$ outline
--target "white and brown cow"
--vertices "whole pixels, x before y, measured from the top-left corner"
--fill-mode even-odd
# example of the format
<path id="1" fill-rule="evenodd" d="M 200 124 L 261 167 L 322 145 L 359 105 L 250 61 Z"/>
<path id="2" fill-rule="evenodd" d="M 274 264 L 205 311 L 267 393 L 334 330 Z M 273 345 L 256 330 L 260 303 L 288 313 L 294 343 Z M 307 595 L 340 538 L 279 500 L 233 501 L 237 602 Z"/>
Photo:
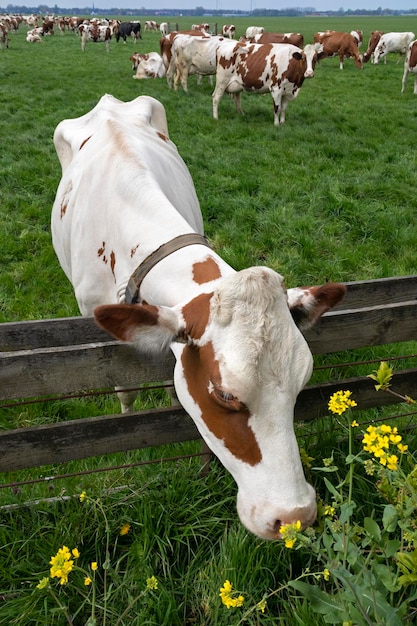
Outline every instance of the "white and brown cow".
<path id="1" fill-rule="evenodd" d="M 222 25 L 222 36 L 227 37 L 231 39 L 235 39 L 236 30 L 235 25 L 232 24 Z"/>
<path id="2" fill-rule="evenodd" d="M 315 288 L 286 289 L 281 276 L 267 267 L 253 267 L 237 272 L 206 244 L 197 194 L 188 170 L 173 143 L 169 139 L 165 111 L 161 103 L 146 95 L 125 103 L 106 94 L 89 114 L 60 122 L 54 133 L 54 142 L 63 170 L 52 212 L 52 242 L 65 274 L 72 283 L 82 315 L 95 315 L 97 323 L 119 339 L 133 343 L 142 354 L 162 355 L 171 348 L 176 360 L 174 382 L 178 399 L 195 422 L 204 439 L 238 484 L 237 507 L 242 522 L 250 531 L 266 539 L 278 539 L 280 525 L 300 520 L 303 526 L 313 523 L 316 515 L 315 491 L 305 480 L 293 426 L 294 407 L 298 393 L 309 379 L 312 369 L 312 354 L 295 321 L 301 312 L 307 320 L 316 320 L 344 296 L 345 286 L 331 283 Z M 138 279 L 145 258 L 148 271 Z M 123 384 L 116 372 L 112 384 Z"/>
<path id="3" fill-rule="evenodd" d="M 294 33 L 290 32 L 286 33 L 265 32 L 254 36 L 247 40 L 251 43 L 278 43 L 291 44 L 296 46 L 300 48 L 304 48 L 304 36 L 300 33 Z"/>
<path id="4" fill-rule="evenodd" d="M 135 52 L 130 59 L 132 62 L 132 69 L 136 71 L 135 75 L 132 77 L 136 79 L 162 78 L 165 74 L 165 67 L 161 56 L 157 52 L 141 53 Z"/>
<path id="5" fill-rule="evenodd" d="M 413 40 L 409 45 L 404 64 L 404 72 L 402 80 L 402 86 L 401 93 L 404 93 L 407 79 L 410 72 L 415 75 L 413 95 L 417 95 L 417 40 Z"/>
<path id="6" fill-rule="evenodd" d="M 109 52 L 109 47 L 110 41 L 112 37 L 112 30 L 110 26 L 106 25 L 102 25 L 95 23 L 88 24 L 82 24 L 79 26 L 79 30 L 81 37 L 81 48 L 84 53 L 85 49 L 86 42 L 92 42 L 96 43 L 100 42 L 104 42 L 106 51 Z"/>
<path id="7" fill-rule="evenodd" d="M 323 46 L 323 57 L 328 57 L 339 56 L 339 66 L 341 70 L 343 70 L 344 64 L 344 59 L 352 57 L 355 64 L 359 69 L 362 69 L 362 62 L 359 53 L 357 38 L 349 33 L 333 31 L 329 31 L 319 32 L 314 35 L 313 40 L 315 42 L 320 42 Z"/>
<path id="8" fill-rule="evenodd" d="M 290 44 L 252 44 L 244 45 L 241 41 L 233 48 L 222 45 L 218 48 L 217 56 L 216 85 L 213 94 L 213 118 L 218 120 L 218 107 L 220 99 L 225 92 L 231 93 L 234 99 L 237 110 L 242 113 L 240 101 L 240 93 L 244 91 L 261 94 L 271 92 L 274 104 L 274 125 L 285 124 L 285 114 L 287 106 L 298 94 L 305 78 L 310 78 L 314 76 L 314 68 L 321 52 L 322 44 L 307 44 L 303 50 Z"/>
<path id="9" fill-rule="evenodd" d="M 160 53 L 164 63 L 166 71 L 166 75 L 168 87 L 171 88 L 173 83 L 175 68 L 175 58 L 172 51 L 173 43 L 177 36 L 182 35 L 190 35 L 194 37 L 208 37 L 210 36 L 203 34 L 200 30 L 192 29 L 191 30 L 177 31 L 173 31 L 160 39 Z"/>
<path id="10" fill-rule="evenodd" d="M 249 39 L 259 34 L 263 34 L 265 30 L 264 27 L 258 26 L 248 26 L 245 32 L 245 39 Z"/>
<path id="11" fill-rule="evenodd" d="M 375 49 L 381 37 L 384 33 L 384 31 L 372 31 L 368 43 L 368 49 L 364 52 L 362 60 L 365 64 L 371 59 L 373 59 Z"/>
<path id="12" fill-rule="evenodd" d="M 159 28 L 159 24 L 155 21 L 151 20 L 147 20 L 146 22 L 145 20 L 145 31 L 149 30 L 150 31 L 157 31 Z"/>
<path id="13" fill-rule="evenodd" d="M 406 54 L 409 45 L 415 38 L 415 33 L 411 32 L 394 32 L 384 33 L 381 37 L 374 51 L 374 64 L 378 64 L 383 57 L 386 63 L 386 55 L 391 52 L 397 53 L 401 56 Z"/>
<path id="14" fill-rule="evenodd" d="M 4 45 L 5 49 L 9 47 L 9 43 L 8 30 L 6 26 L 2 23 L 0 21 L 0 50 Z"/>

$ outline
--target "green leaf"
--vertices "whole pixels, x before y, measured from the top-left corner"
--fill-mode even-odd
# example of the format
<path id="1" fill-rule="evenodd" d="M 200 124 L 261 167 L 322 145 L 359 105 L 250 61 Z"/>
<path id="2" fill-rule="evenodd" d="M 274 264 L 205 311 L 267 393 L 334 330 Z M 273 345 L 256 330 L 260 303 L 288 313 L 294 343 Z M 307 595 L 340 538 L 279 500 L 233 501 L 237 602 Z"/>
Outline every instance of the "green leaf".
<path id="1" fill-rule="evenodd" d="M 341 602 L 331 595 L 324 592 L 317 587 L 304 582 L 303 581 L 295 580 L 288 583 L 291 586 L 304 596 L 308 601 L 312 610 L 318 613 L 324 614 L 329 617 L 331 616 L 337 621 L 334 623 L 341 623 L 345 618 L 346 610 Z"/>
<path id="2" fill-rule="evenodd" d="M 366 531 L 375 541 L 379 542 L 381 539 L 381 531 L 377 523 L 372 518 L 366 517 L 364 520 L 364 527 Z"/>
<path id="3" fill-rule="evenodd" d="M 401 545 L 401 541 L 397 539 L 392 539 L 387 542 L 385 549 L 385 555 L 387 558 L 391 558 L 399 549 Z"/>
<path id="4" fill-rule="evenodd" d="M 383 517 L 382 520 L 384 529 L 388 532 L 392 532 L 396 529 L 398 520 L 398 516 L 396 508 L 390 504 L 384 507 Z"/>

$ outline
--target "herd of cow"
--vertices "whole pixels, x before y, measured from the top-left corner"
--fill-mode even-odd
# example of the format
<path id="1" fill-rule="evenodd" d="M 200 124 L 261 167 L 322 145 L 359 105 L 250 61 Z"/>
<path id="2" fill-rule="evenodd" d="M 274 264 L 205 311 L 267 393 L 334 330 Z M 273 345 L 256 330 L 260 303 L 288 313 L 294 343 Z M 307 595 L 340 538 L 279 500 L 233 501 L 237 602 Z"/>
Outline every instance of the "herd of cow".
<path id="1" fill-rule="evenodd" d="M 241 91 L 256 93 L 271 93 L 274 105 L 274 125 L 285 123 L 285 111 L 290 101 L 297 97 L 305 78 L 312 78 L 317 61 L 326 57 L 338 56 L 341 70 L 346 58 L 352 58 L 356 66 L 361 69 L 370 59 L 376 65 L 392 51 L 405 56 L 402 90 L 403 93 L 409 72 L 415 73 L 414 92 L 417 96 L 417 41 L 413 32 L 391 32 L 373 31 L 369 39 L 367 50 L 361 55 L 360 48 L 363 43 L 363 31 L 340 32 L 329 30 L 315 33 L 312 43 L 304 44 L 304 36 L 299 33 L 279 33 L 265 32 L 264 27 L 252 26 L 247 28 L 244 36 L 236 40 L 236 27 L 231 24 L 224 25 L 220 35 L 210 33 L 210 24 L 194 24 L 190 30 L 170 32 L 169 24 L 145 21 L 144 31 L 160 31 L 159 52 L 135 53 L 130 57 L 135 79 L 158 78 L 165 76 L 169 87 L 177 89 L 180 82 L 184 91 L 188 91 L 188 75 L 196 73 L 200 81 L 202 76 L 217 77 L 212 98 L 213 116 L 217 120 L 219 101 L 225 92 L 232 94 L 237 110 L 242 113 L 240 98 Z M 88 42 L 104 42 L 108 52 L 112 36 L 117 41 L 131 37 L 135 42 L 142 38 L 142 29 L 140 20 L 132 21 L 55 17 L 46 15 L 39 25 L 37 15 L 25 16 L 3 16 L 0 20 L 0 42 L 8 46 L 8 32 L 17 28 L 22 21 L 33 28 L 27 31 L 26 40 L 31 43 L 41 42 L 43 37 L 54 33 L 54 26 L 62 32 L 70 29 L 80 36 L 82 51 Z"/>

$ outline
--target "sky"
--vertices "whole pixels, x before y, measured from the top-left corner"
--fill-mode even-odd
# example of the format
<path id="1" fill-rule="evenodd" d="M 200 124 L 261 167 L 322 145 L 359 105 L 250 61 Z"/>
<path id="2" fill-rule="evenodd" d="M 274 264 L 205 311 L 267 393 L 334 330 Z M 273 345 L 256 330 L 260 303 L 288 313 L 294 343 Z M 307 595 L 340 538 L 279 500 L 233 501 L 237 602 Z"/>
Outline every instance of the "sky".
<path id="1" fill-rule="evenodd" d="M 291 7 L 313 7 L 319 11 L 344 9 L 344 11 L 348 10 L 363 9 L 375 10 L 379 8 L 403 9 L 404 10 L 417 8 L 417 0 L 285 0 L 57 0 L 56 4 L 60 7 L 81 6 L 94 6 L 101 9 L 120 8 L 135 9 L 138 14 L 144 13 L 143 7 L 155 9 L 194 9 L 198 6 L 205 8 L 208 13 L 210 9 L 225 10 L 239 10 L 248 11 L 256 9 L 283 9 Z M 54 0 L 49 0 L 49 4 L 55 4 Z"/>

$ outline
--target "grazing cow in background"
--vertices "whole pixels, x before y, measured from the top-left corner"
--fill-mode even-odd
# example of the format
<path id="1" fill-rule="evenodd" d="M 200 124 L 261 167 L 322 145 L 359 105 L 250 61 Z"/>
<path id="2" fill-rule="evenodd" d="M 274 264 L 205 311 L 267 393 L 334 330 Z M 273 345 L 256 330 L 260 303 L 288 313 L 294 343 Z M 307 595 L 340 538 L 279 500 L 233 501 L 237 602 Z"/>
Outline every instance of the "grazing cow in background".
<path id="1" fill-rule="evenodd" d="M 148 20 L 149 21 L 145 21 L 145 30 L 156 31 L 159 29 L 159 25 L 156 21 Z"/>
<path id="2" fill-rule="evenodd" d="M 63 172 L 52 211 L 52 238 L 57 257 L 73 286 L 81 314 L 95 317 L 98 324 L 118 339 L 133 343 L 144 358 L 150 354 L 163 358 L 170 348 L 175 356 L 174 384 L 178 398 L 195 423 L 205 441 L 234 478 L 238 486 L 237 509 L 243 525 L 260 537 L 271 540 L 280 538 L 280 526 L 300 521 L 303 527 L 312 524 L 316 516 L 316 496 L 313 488 L 306 482 L 293 426 L 296 397 L 311 376 L 313 359 L 307 343 L 295 322 L 301 317 L 310 325 L 342 299 L 346 287 L 331 282 L 319 287 L 287 289 L 281 276 L 270 268 L 260 266 L 236 271 L 206 244 L 199 204 L 191 176 L 174 144 L 169 139 L 165 110 L 159 101 L 144 95 L 126 104 L 106 94 L 89 114 L 60 122 L 54 133 L 54 142 Z M 125 383 L 115 370 L 112 385 Z M 145 258 L 149 269 L 139 278 Z M 128 408 L 133 406 L 132 396 Z"/>
<path id="3" fill-rule="evenodd" d="M 329 31 L 321 33 L 316 33 L 313 38 L 313 42 L 320 42 L 323 47 L 323 57 L 339 56 L 340 65 L 340 69 L 343 70 L 344 59 L 349 57 L 353 58 L 355 65 L 361 70 L 363 66 L 359 54 L 357 39 L 349 33 Z"/>
<path id="4" fill-rule="evenodd" d="M 217 52 L 216 86 L 213 95 L 213 118 L 218 120 L 218 104 L 223 94 L 227 92 L 232 94 L 238 111 L 242 113 L 240 101 L 240 94 L 242 90 L 253 93 L 271 93 L 274 104 L 274 125 L 285 124 L 285 112 L 289 102 L 293 100 L 298 94 L 305 78 L 310 78 L 314 76 L 314 67 L 321 51 L 321 44 L 309 44 L 302 50 L 295 46 L 288 44 L 253 44 L 245 45 L 241 43 L 232 48 L 220 45 Z"/>
<path id="5" fill-rule="evenodd" d="M 81 48 L 84 53 L 87 40 L 95 43 L 100 42 L 105 42 L 106 51 L 109 52 L 109 46 L 112 35 L 112 30 L 109 26 L 99 25 L 95 23 L 91 24 L 84 24 L 80 25 L 79 30 L 81 37 Z"/>
<path id="6" fill-rule="evenodd" d="M 265 29 L 264 28 L 264 27 L 255 26 L 251 26 L 246 29 L 245 36 L 246 39 L 250 39 L 256 35 L 263 34 Z"/>
<path id="7" fill-rule="evenodd" d="M 182 35 L 189 35 L 195 37 L 200 37 L 204 36 L 208 38 L 210 37 L 207 35 L 203 35 L 201 31 L 193 29 L 194 30 L 182 31 L 173 31 L 166 36 L 160 39 L 160 53 L 164 63 L 166 71 L 166 75 L 168 87 L 172 88 L 175 66 L 175 58 L 172 52 L 173 43 L 177 36 Z"/>
<path id="8" fill-rule="evenodd" d="M 142 38 L 141 31 L 141 24 L 139 20 L 134 22 L 120 22 L 114 30 L 115 37 L 118 44 L 120 38 L 122 38 L 125 44 L 126 44 L 127 37 L 131 36 L 136 44 L 137 40 Z"/>
<path id="9" fill-rule="evenodd" d="M 384 58 L 386 63 L 386 57 L 389 52 L 397 52 L 400 56 L 406 54 L 409 45 L 415 38 L 415 34 L 412 32 L 390 32 L 382 35 L 374 51 L 374 64 L 378 64 L 380 59 Z"/>
<path id="10" fill-rule="evenodd" d="M 363 31 L 361 30 L 353 30 L 349 33 L 356 39 L 358 47 L 359 48 L 360 48 L 363 42 Z"/>
<path id="11" fill-rule="evenodd" d="M 202 23 L 197 25 L 195 24 L 194 23 L 191 27 L 192 30 L 196 30 L 201 31 L 201 33 L 208 35 L 210 30 L 210 25 L 207 23 Z"/>
<path id="12" fill-rule="evenodd" d="M 169 27 L 167 22 L 162 22 L 160 25 L 160 32 L 162 37 L 168 35 L 169 33 Z"/>
<path id="13" fill-rule="evenodd" d="M 402 80 L 402 86 L 401 93 L 404 93 L 407 79 L 410 72 L 415 74 L 414 89 L 413 93 L 417 96 L 417 40 L 413 40 L 409 45 L 404 64 L 404 72 Z"/>
<path id="14" fill-rule="evenodd" d="M 364 52 L 362 60 L 366 64 L 371 58 L 373 59 L 375 49 L 381 37 L 385 33 L 382 31 L 373 31 L 369 39 L 368 44 L 368 49 Z"/>
<path id="15" fill-rule="evenodd" d="M 156 52 L 152 52 L 140 54 L 135 52 L 130 59 L 132 62 L 132 69 L 137 71 L 133 78 L 136 79 L 160 78 L 164 76 L 166 72 L 162 57 Z"/>
<path id="16" fill-rule="evenodd" d="M 223 25 L 222 28 L 222 36 L 227 37 L 231 39 L 235 39 L 236 30 L 235 25 L 231 24 L 229 25 Z"/>
<path id="17" fill-rule="evenodd" d="M 54 35 L 54 21 L 49 19 L 45 19 L 42 24 L 42 27 L 43 35 Z"/>
<path id="18" fill-rule="evenodd" d="M 264 32 L 264 33 L 256 35 L 248 40 L 251 43 L 278 43 L 291 44 L 296 46 L 300 48 L 304 48 L 304 38 L 302 34 L 298 33 L 282 33 Z"/>
<path id="19" fill-rule="evenodd" d="M 8 30 L 6 26 L 0 23 L 0 48 L 4 47 L 8 49 L 9 45 Z"/>

